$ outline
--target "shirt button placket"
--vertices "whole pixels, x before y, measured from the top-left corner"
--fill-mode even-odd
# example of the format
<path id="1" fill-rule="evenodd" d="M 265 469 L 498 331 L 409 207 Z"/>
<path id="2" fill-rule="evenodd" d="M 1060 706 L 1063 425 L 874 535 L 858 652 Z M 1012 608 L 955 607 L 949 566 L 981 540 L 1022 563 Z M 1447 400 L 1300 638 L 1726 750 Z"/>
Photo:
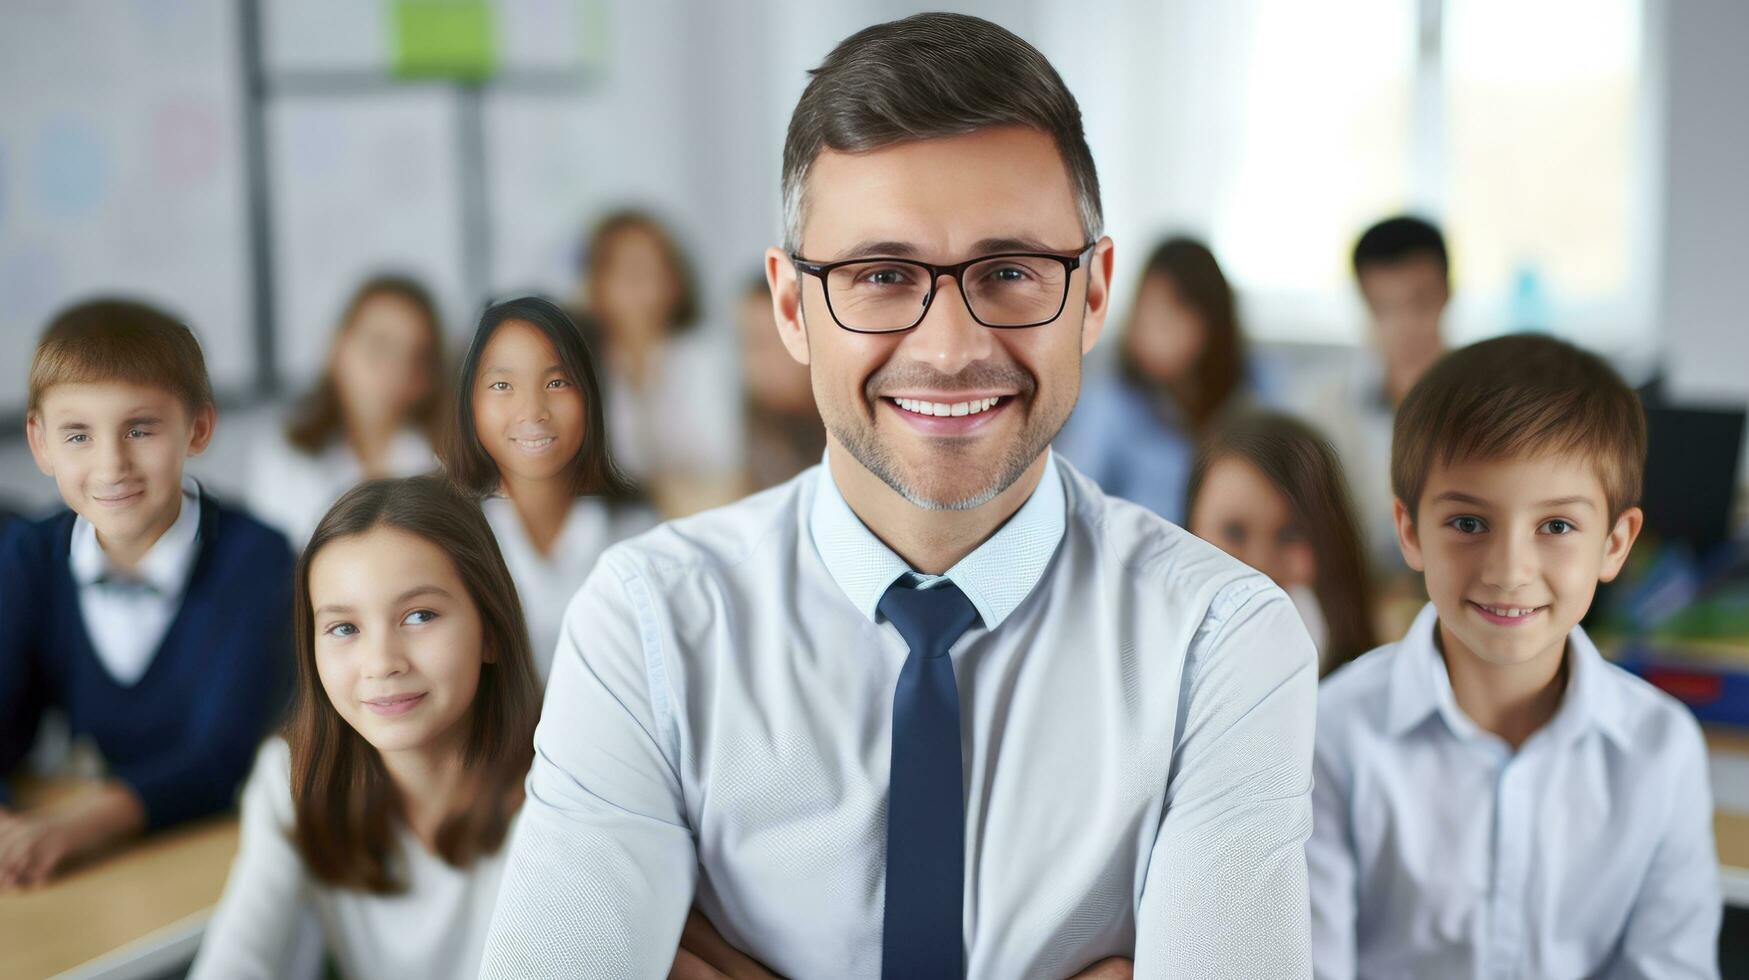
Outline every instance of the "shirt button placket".
<path id="1" fill-rule="evenodd" d="M 1523 788 L 1528 775 L 1516 757 L 1506 757 L 1501 763 L 1496 784 L 1495 812 L 1496 849 L 1490 915 L 1490 937 L 1487 947 L 1487 975 L 1495 980 L 1511 980 L 1518 977 L 1524 954 L 1524 893 L 1529 855 L 1528 842 L 1532 829 L 1527 796 Z"/>

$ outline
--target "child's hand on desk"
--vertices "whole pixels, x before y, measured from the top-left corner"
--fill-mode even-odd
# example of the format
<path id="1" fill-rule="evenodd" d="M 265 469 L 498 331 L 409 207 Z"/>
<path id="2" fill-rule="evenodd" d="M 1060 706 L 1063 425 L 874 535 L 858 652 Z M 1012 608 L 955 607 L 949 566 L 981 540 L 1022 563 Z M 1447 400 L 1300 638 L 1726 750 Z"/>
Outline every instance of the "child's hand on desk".
<path id="1" fill-rule="evenodd" d="M 145 828 L 145 812 L 131 791 L 117 783 L 104 783 L 56 804 L 24 812 L 0 809 L 0 892 L 41 885 L 70 860 L 87 855 Z"/>
<path id="2" fill-rule="evenodd" d="M 71 852 L 73 840 L 64 825 L 38 813 L 0 813 L 0 891 L 7 891 L 34 885 L 45 880 Z"/>

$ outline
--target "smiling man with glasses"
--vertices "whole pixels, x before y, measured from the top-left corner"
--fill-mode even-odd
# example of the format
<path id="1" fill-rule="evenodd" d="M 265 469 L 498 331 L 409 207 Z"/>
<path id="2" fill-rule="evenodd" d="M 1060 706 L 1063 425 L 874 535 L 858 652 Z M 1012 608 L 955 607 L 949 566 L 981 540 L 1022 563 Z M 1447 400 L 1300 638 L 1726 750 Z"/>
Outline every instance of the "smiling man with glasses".
<path id="1" fill-rule="evenodd" d="M 869 28 L 843 41 L 815 72 L 792 117 L 784 154 L 785 247 L 768 250 L 765 263 L 781 340 L 809 372 L 829 438 L 825 462 L 778 489 L 665 527 L 607 553 L 568 611 L 537 742 L 537 757 L 485 958 L 485 976 L 746 976 L 839 977 L 1300 976 L 1309 974 L 1306 869 L 1316 655 L 1291 603 L 1264 578 L 1149 513 L 1105 495 L 1048 450 L 1078 397 L 1082 359 L 1106 323 L 1113 245 L 1102 234 L 1097 179 L 1075 101 L 1044 57 L 1013 34 L 978 18 L 931 13 Z"/>

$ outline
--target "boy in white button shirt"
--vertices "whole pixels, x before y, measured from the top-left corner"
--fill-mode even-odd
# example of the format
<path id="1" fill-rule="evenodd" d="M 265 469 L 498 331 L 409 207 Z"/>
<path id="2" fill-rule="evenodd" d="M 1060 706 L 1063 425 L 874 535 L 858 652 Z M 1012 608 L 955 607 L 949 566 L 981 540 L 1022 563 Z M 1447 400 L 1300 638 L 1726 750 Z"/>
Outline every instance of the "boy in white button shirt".
<path id="1" fill-rule="evenodd" d="M 1413 388 L 1396 416 L 1392 452 L 1395 525 L 1404 559 L 1424 577 L 1431 600 L 1402 641 L 1374 650 L 1330 677 L 1321 690 L 1315 758 L 1314 833 L 1308 844 L 1315 972 L 1318 977 L 1714 977 L 1721 910 L 1703 740 L 1696 722 L 1679 703 L 1603 659 L 1579 625 L 1599 583 L 1616 577 L 1642 524 L 1637 506 L 1647 434 L 1639 400 L 1601 359 L 1548 337 L 1512 336 L 1476 344 L 1446 357 Z"/>

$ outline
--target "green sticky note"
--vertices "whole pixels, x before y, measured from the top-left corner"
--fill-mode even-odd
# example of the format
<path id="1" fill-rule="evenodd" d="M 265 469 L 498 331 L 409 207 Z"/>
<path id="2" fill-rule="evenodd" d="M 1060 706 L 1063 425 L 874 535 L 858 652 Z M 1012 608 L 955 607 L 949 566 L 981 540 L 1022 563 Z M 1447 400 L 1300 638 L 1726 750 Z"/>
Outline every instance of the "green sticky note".
<path id="1" fill-rule="evenodd" d="M 488 78 L 494 70 L 494 43 L 490 5 L 486 0 L 391 0 L 390 15 L 393 49 L 389 60 L 392 72 L 399 77 L 480 80 Z"/>

